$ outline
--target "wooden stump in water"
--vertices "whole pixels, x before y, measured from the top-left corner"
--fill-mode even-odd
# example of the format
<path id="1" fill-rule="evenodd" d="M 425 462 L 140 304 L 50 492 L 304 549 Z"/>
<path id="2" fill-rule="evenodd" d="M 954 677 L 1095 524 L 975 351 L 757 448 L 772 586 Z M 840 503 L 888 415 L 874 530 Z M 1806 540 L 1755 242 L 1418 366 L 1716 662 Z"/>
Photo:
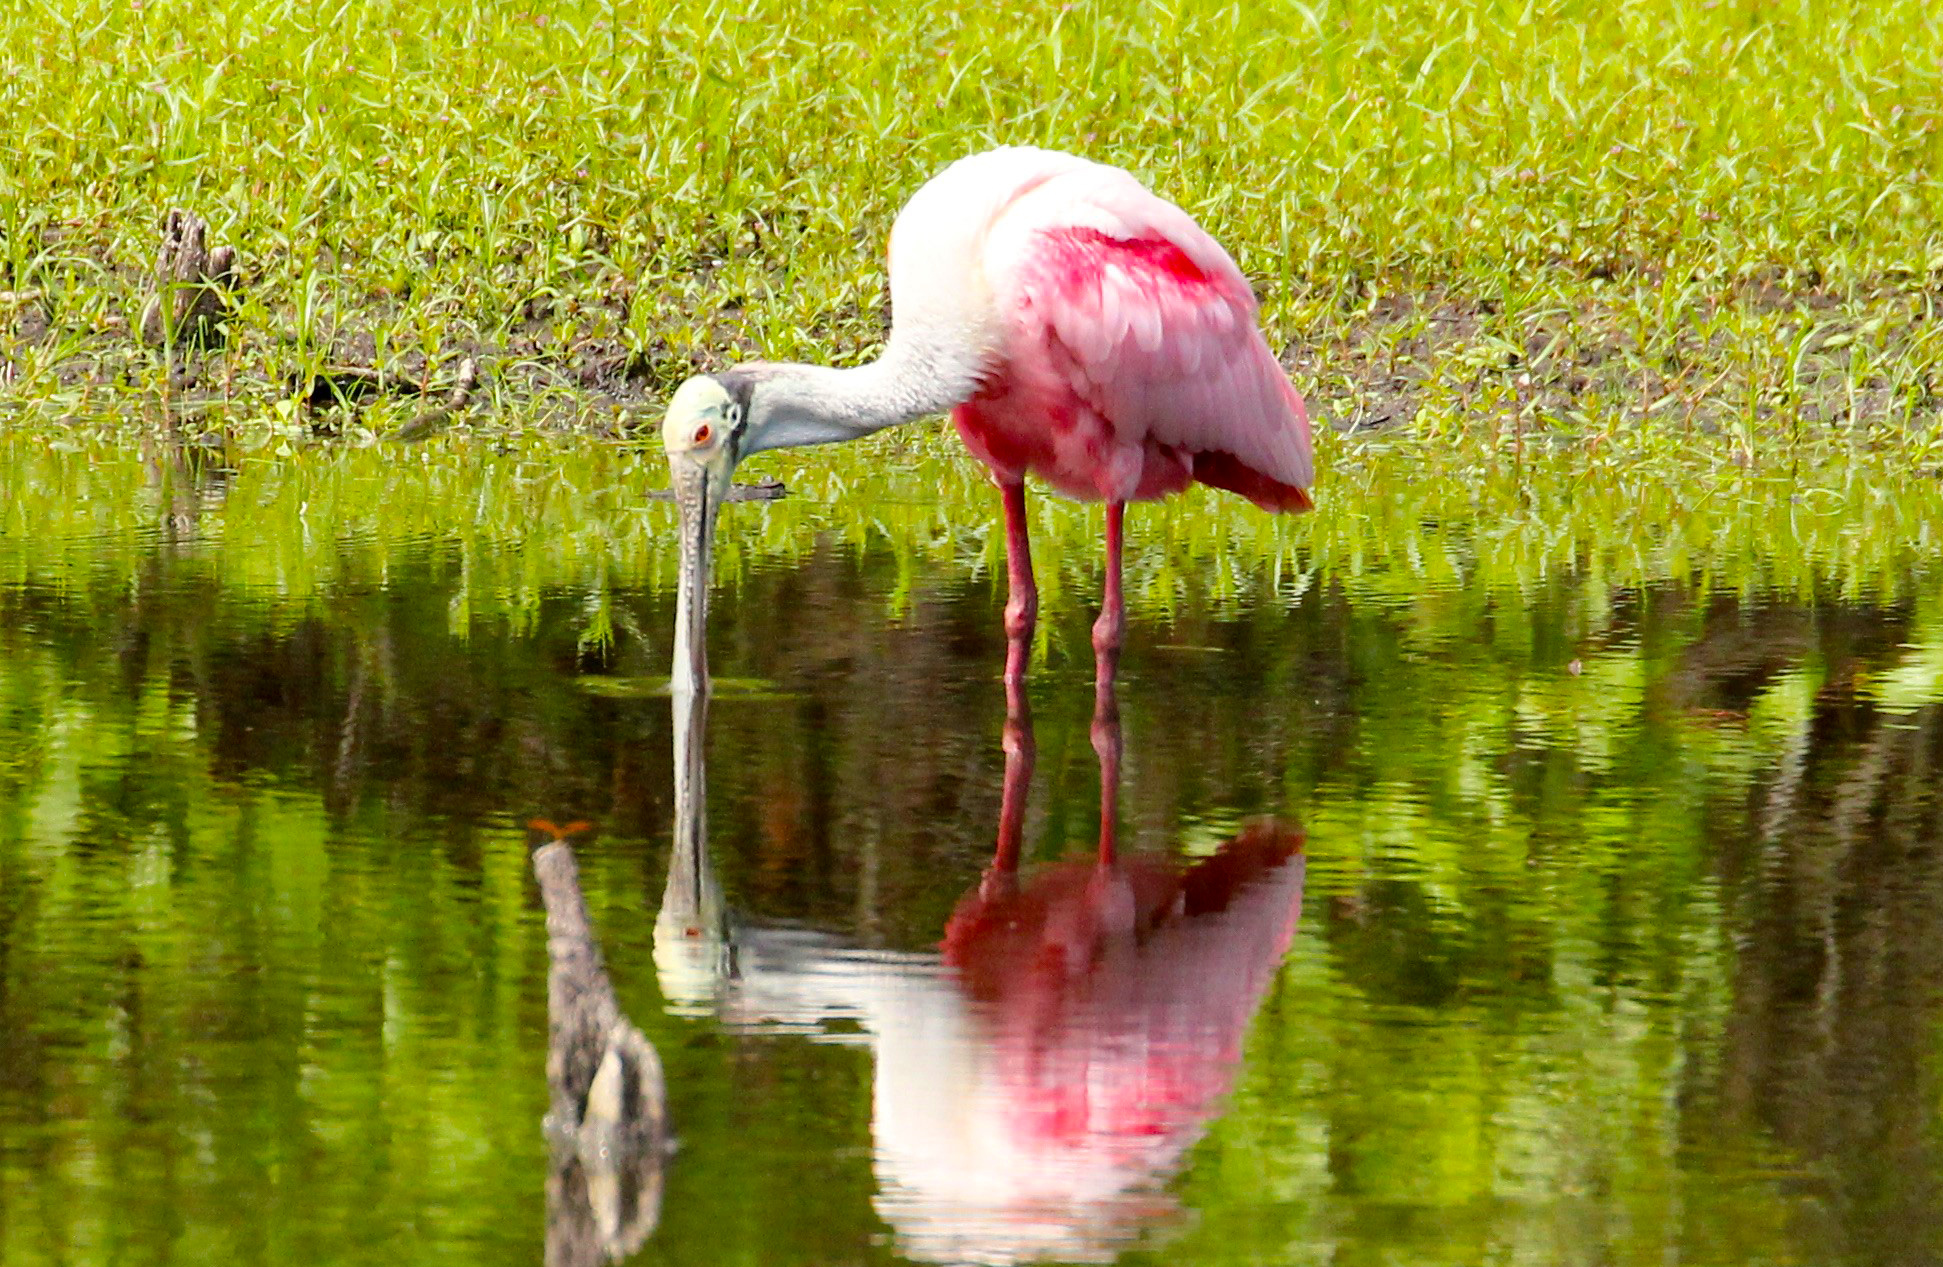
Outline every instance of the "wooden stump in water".
<path id="1" fill-rule="evenodd" d="M 228 311 L 229 298 L 238 285 L 236 251 L 230 246 L 207 247 L 207 224 L 195 213 L 173 208 L 165 218 L 156 269 L 156 288 L 143 311 L 139 328 L 144 342 L 154 347 L 213 346 L 222 340 L 221 321 Z"/>
<path id="2" fill-rule="evenodd" d="M 550 1267 L 588 1267 L 629 1256 L 643 1244 L 658 1223 L 663 1165 L 668 1147 L 662 1067 L 655 1049 L 619 1009 L 588 920 L 572 849 L 559 838 L 534 851 L 533 865 L 547 915 L 549 962 L 549 1047 L 547 1071 L 552 1104 L 548 1125 L 553 1144 L 553 1163 L 547 1186 L 546 1264 Z"/>

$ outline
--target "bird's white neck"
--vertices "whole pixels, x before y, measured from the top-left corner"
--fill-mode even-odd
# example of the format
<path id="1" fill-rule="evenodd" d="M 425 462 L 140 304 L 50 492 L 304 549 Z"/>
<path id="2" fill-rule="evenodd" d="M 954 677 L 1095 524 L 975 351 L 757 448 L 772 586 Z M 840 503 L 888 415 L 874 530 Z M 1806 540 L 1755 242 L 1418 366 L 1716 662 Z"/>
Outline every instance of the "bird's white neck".
<path id="1" fill-rule="evenodd" d="M 928 340 L 894 337 L 882 356 L 869 364 L 847 369 L 801 364 L 779 364 L 749 367 L 760 374 L 750 400 L 750 422 L 742 454 L 772 449 L 840 442 L 859 438 L 884 428 L 942 412 L 968 399 L 977 389 L 981 357 L 964 348 L 947 348 Z"/>

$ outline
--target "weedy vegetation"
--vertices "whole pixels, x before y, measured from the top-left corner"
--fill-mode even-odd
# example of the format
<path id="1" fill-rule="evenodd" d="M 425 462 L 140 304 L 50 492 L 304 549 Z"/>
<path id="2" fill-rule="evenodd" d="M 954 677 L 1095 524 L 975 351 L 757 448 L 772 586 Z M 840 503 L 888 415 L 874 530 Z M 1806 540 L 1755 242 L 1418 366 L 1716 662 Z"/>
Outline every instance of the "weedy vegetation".
<path id="1" fill-rule="evenodd" d="M 1234 252 L 1262 296 L 1264 325 L 1322 421 L 1335 510 L 1309 525 L 1267 525 L 1203 499 L 1161 514 L 1169 533 L 1317 540 L 1383 527 L 1505 515 L 1581 552 L 1584 515 L 1705 545 L 1722 501 L 1754 497 L 1771 517 L 1867 495 L 1901 502 L 1925 530 L 1943 450 L 1943 45 L 1933 4 L 1651 0 L 1610 6 L 1496 2 L 1068 4 L 501 4 L 355 0 L 323 7 L 252 0 L 58 1 L 0 16 L 0 105 L 13 157 L 0 171 L 0 423 L 20 435 L 114 445 L 134 434 L 171 435 L 258 457 L 459 426 L 447 471 L 479 468 L 467 445 L 532 446 L 520 433 L 557 430 L 567 442 L 541 446 L 557 480 L 622 479 L 627 499 L 658 478 L 634 437 L 668 388 L 688 373 L 750 355 L 852 362 L 871 356 L 886 324 L 882 245 L 895 209 L 926 176 L 955 156 L 1002 141 L 1066 147 L 1127 166 L 1201 218 Z M 154 291 L 159 225 L 173 207 L 196 211 L 240 259 L 214 335 L 145 345 L 138 326 Z M 769 461 L 806 491 L 905 480 L 913 497 L 982 497 L 962 455 L 932 434 Z M 449 391 L 470 358 L 479 388 L 422 427 L 423 395 Z M 1373 453 L 1421 474 L 1398 509 Z M 1079 533 L 1085 517 L 1055 506 L 1041 513 Z M 471 519 L 469 486 L 440 513 Z M 9 482 L 30 478 L 16 446 Z"/>

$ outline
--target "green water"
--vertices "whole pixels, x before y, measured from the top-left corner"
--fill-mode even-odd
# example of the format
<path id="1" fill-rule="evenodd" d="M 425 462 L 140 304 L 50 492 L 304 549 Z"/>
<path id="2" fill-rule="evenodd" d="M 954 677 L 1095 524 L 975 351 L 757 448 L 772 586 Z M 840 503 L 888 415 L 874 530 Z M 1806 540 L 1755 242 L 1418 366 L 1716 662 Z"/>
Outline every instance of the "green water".
<path id="1" fill-rule="evenodd" d="M 999 1217 L 962 1194 L 1030 1177 L 969 1173 L 1000 1149 L 911 1162 L 914 1113 L 958 1106 L 961 1066 L 1003 1061 L 998 1030 L 938 950 L 992 859 L 1007 768 L 992 506 L 966 463 L 923 445 L 783 469 L 796 497 L 728 510 L 710 657 L 726 686 L 707 715 L 707 861 L 727 909 L 699 940 L 733 958 L 682 961 L 656 933 L 677 856 L 668 655 L 671 510 L 640 495 L 657 474 L 651 453 L 479 444 L 427 449 L 179 450 L 13 438 L 0 451 L 0 1240 L 4 1263 L 538 1263 L 547 1253 L 547 945 L 526 820 L 589 821 L 575 841 L 588 908 L 622 1007 L 661 1052 L 675 1134 L 658 1225 L 634 1261 L 707 1264 L 1009 1261 L 1034 1250 L 1153 1263 L 1927 1263 L 1942 1258 L 1943 608 L 1930 558 L 1942 519 L 1934 491 L 1894 484 L 1863 455 L 1680 483 L 1593 464 L 1465 474 L 1434 455 L 1339 452 L 1312 520 L 1277 523 L 1214 497 L 1135 517 L 1117 845 L 1128 859 L 1180 876 L 1263 820 L 1303 834 L 1302 861 L 1247 891 L 1275 912 L 1185 921 L 1179 950 L 1095 969 L 1088 990 L 1150 991 L 1217 938 L 1268 951 L 1261 981 L 1209 976 L 1246 1006 L 1169 1067 L 1195 1086 L 1118 1173 L 1087 1160 L 1128 1137 L 1088 1139 L 1060 1173 L 1094 1183 L 1090 1200 L 1013 1201 Z M 1102 800 L 1086 635 L 1096 519 L 1041 502 L 1047 633 L 1028 697 L 1036 751 L 1020 824 L 1027 887 L 1089 865 Z M 1034 1022 L 1114 1072 L 1131 1037 L 1073 1009 Z M 957 1125 L 986 1139 L 1009 1094 L 1002 1079 Z"/>

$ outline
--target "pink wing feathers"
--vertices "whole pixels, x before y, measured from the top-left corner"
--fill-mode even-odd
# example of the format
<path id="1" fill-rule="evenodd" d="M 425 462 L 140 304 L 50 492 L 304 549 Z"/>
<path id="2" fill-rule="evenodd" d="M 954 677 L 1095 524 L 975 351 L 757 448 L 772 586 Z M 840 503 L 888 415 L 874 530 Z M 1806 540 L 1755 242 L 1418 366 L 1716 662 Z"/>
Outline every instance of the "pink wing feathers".
<path id="1" fill-rule="evenodd" d="M 1117 169 L 1090 165 L 1047 181 L 1019 197 L 995 220 L 987 237 L 983 269 L 1006 330 L 1005 386 L 997 399 L 973 402 L 966 423 L 1017 432 L 1033 411 L 1037 428 L 1053 432 L 1047 446 L 1014 446 L 1015 457 L 1057 486 L 1110 499 L 1159 496 L 1195 480 L 1239 492 L 1269 510 L 1306 510 L 1313 468 L 1310 430 L 1302 402 L 1256 327 L 1256 301 L 1245 279 L 1225 251 L 1188 216 Z M 973 448 L 1005 452 L 1005 436 L 981 436 Z"/>

